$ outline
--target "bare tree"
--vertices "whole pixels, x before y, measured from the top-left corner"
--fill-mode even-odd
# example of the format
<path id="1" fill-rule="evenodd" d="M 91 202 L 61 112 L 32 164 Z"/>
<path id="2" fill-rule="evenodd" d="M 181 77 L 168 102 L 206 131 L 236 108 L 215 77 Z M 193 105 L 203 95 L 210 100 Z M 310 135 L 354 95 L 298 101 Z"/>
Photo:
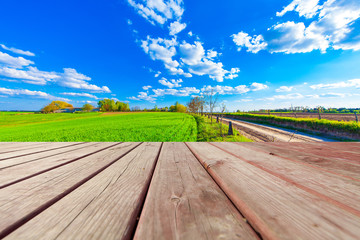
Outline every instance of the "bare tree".
<path id="1" fill-rule="evenodd" d="M 214 109 L 217 105 L 218 98 L 218 94 L 212 87 L 211 90 L 206 91 L 203 93 L 205 101 L 205 104 L 208 105 L 210 114 L 211 116 L 211 125 L 213 120 L 212 117 L 213 111 Z"/>
<path id="2" fill-rule="evenodd" d="M 220 113 L 221 113 L 220 117 L 221 115 L 220 120 L 220 133 L 221 137 L 223 137 L 222 124 L 223 117 L 224 113 L 226 110 L 226 106 L 224 102 L 222 102 L 220 106 Z"/>

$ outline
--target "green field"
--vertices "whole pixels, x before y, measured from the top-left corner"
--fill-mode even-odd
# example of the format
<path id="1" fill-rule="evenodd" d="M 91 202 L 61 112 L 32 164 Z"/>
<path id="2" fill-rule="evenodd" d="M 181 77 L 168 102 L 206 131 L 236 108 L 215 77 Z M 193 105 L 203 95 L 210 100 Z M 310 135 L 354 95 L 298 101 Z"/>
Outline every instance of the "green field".
<path id="1" fill-rule="evenodd" d="M 29 114 L 7 113 L 0 113 L 0 141 L 42 142 L 83 141 L 117 142 L 124 141 L 197 141 L 197 124 L 193 116 L 181 113 L 126 113 L 110 115 L 106 115 L 101 113 L 93 113 L 71 114 L 67 113 L 49 114 Z"/>

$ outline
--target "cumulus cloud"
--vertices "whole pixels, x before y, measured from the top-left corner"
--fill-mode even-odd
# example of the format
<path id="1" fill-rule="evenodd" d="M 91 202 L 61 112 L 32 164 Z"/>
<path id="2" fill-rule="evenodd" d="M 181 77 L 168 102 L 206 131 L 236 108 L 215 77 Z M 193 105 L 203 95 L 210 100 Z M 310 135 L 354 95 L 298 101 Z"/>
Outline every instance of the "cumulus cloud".
<path id="1" fill-rule="evenodd" d="M 256 35 L 252 37 L 250 36 L 246 33 L 241 31 L 237 34 L 235 34 L 231 35 L 235 44 L 238 46 L 238 51 L 242 51 L 240 50 L 244 47 L 246 47 L 248 52 L 256 53 L 266 48 L 267 44 L 264 40 L 263 36 L 261 35 Z"/>
<path id="2" fill-rule="evenodd" d="M 173 58 L 176 54 L 176 50 L 175 46 L 177 45 L 177 42 L 175 38 L 171 39 L 171 40 L 160 38 L 152 38 L 148 35 L 146 40 L 141 41 L 141 46 L 145 52 L 149 55 L 152 60 L 159 60 L 163 62 L 166 68 L 172 72 L 181 73 L 179 72 L 178 72 L 179 62 L 175 60 L 173 60 Z"/>
<path id="3" fill-rule="evenodd" d="M 86 93 L 77 93 L 69 92 L 60 93 L 63 95 L 71 96 L 86 97 L 95 99 L 99 99 L 99 98 L 92 94 Z"/>
<path id="4" fill-rule="evenodd" d="M 169 80 L 165 79 L 167 78 L 163 78 L 159 80 L 159 83 L 170 88 L 174 88 L 181 87 L 180 83 L 184 82 L 181 80 L 183 79 L 175 80 L 176 79 Z"/>
<path id="5" fill-rule="evenodd" d="M 44 92 L 40 91 L 33 91 L 25 89 L 12 89 L 4 88 L 0 87 L 0 94 L 2 94 L 10 96 L 29 96 L 39 98 L 47 99 L 51 100 L 55 100 L 70 101 L 69 99 L 56 97 Z"/>
<path id="6" fill-rule="evenodd" d="M 251 88 L 253 92 L 254 91 L 264 90 L 268 88 L 268 86 L 264 84 L 254 82 L 254 83 L 251 84 Z"/>
<path id="7" fill-rule="evenodd" d="M 54 81 L 61 78 L 61 77 L 58 73 L 54 72 L 41 71 L 39 70 L 35 67 L 28 67 L 28 68 L 24 70 L 6 67 L 0 67 L 0 75 L 6 77 L 15 79 L 19 79 L 26 83 L 38 85 L 46 85 L 48 81 L 49 82 Z"/>
<path id="8" fill-rule="evenodd" d="M 155 23 L 162 25 L 169 20 L 178 20 L 182 17 L 184 10 L 183 5 L 183 1 L 181 0 L 128 0 L 129 5 L 133 7 L 139 15 L 143 17 L 152 24 L 155 25 Z"/>
<path id="9" fill-rule="evenodd" d="M 291 11 L 295 11 L 298 12 L 299 16 L 303 16 L 307 18 L 311 18 L 316 15 L 321 8 L 322 7 L 318 5 L 319 1 L 320 0 L 293 0 L 289 5 L 285 6 L 281 12 L 277 12 L 276 15 L 280 17 L 281 17 L 286 13 Z"/>
<path id="10" fill-rule="evenodd" d="M 30 65 L 35 63 L 22 57 L 14 57 L 0 51 L 0 65 L 17 68 L 21 68 L 25 66 L 29 66 Z"/>
<path id="11" fill-rule="evenodd" d="M 133 100 L 143 100 L 151 102 L 155 102 L 156 98 L 152 96 L 149 96 L 148 93 L 144 92 L 139 92 L 139 93 L 136 97 L 132 96 L 134 97 L 128 97 L 128 99 Z"/>
<path id="12" fill-rule="evenodd" d="M 311 0 L 293 0 L 289 5 L 285 6 L 283 10 L 276 15 L 281 17 L 288 12 L 293 11 L 297 12 L 299 16 L 307 18 L 307 21 L 302 22 L 295 20 L 277 23 L 268 28 L 267 32 L 259 36 L 264 36 L 264 41 L 268 44 L 261 49 L 266 48 L 269 52 L 274 53 L 282 52 L 288 54 L 312 52 L 310 51 L 319 50 L 324 53 L 329 49 L 360 50 L 360 38 L 355 27 L 359 24 L 360 18 L 360 1 L 356 0 L 329 0 L 325 1 Z M 252 37 L 245 33 L 241 32 L 232 36 L 234 41 L 238 46 L 247 48 L 249 52 L 257 52 L 256 36 Z"/>
<path id="13" fill-rule="evenodd" d="M 186 24 L 185 23 L 181 23 L 177 21 L 172 23 L 171 23 L 169 27 L 169 32 L 170 30 L 169 34 L 171 35 L 175 35 L 182 31 L 186 28 Z"/>
<path id="14" fill-rule="evenodd" d="M 294 87 L 282 86 L 280 87 L 274 91 L 278 92 L 290 92 L 294 89 L 292 88 Z"/>
<path id="15" fill-rule="evenodd" d="M 153 87 L 149 85 L 148 86 L 144 86 L 142 87 L 144 91 L 145 90 L 146 91 L 150 89 L 151 88 Z"/>
<path id="16" fill-rule="evenodd" d="M 282 100 L 299 99 L 304 98 L 305 96 L 299 93 L 291 93 L 293 94 L 280 95 L 276 95 L 272 97 L 268 98 L 265 99 L 267 100 L 273 101 L 276 100 Z"/>
<path id="17" fill-rule="evenodd" d="M 188 96 L 192 94 L 196 94 L 200 92 L 201 91 L 194 87 L 183 87 L 185 88 L 177 89 L 153 89 L 154 95 L 156 97 L 168 95 L 186 97 L 184 96 Z"/>
<path id="18" fill-rule="evenodd" d="M 224 78 L 232 79 L 236 77 L 239 70 L 238 68 L 234 68 L 229 71 L 224 69 L 222 62 L 217 62 L 213 59 L 219 55 L 216 51 L 212 50 L 205 51 L 205 50 L 201 42 L 195 41 L 193 45 L 184 41 L 179 45 L 179 52 L 182 64 L 187 67 L 190 73 L 201 76 L 208 75 L 210 78 L 219 82 L 222 82 Z"/>
<path id="19" fill-rule="evenodd" d="M 360 88 L 360 79 L 353 79 L 351 80 L 343 81 L 335 83 L 325 84 L 318 84 L 310 86 L 310 88 L 317 90 L 318 89 L 327 89 L 344 88 L 350 87 L 355 88 Z"/>
<path id="20" fill-rule="evenodd" d="M 109 88 L 106 86 L 101 87 L 91 84 L 87 82 L 91 80 L 91 78 L 83 74 L 79 73 L 74 69 L 70 68 L 64 68 L 64 73 L 61 74 L 61 78 L 56 82 L 61 86 L 76 89 L 89 90 L 99 92 L 107 92 L 107 93 L 111 92 Z"/>
<path id="21" fill-rule="evenodd" d="M 219 85 L 215 86 L 205 86 L 200 90 L 205 93 L 207 92 L 211 92 L 212 90 L 216 93 L 220 94 L 221 95 L 225 95 L 242 94 L 251 91 L 251 89 L 245 85 L 240 85 L 235 87 L 227 86 L 222 86 Z"/>
<path id="22" fill-rule="evenodd" d="M 35 54 L 29 51 L 26 51 L 18 49 L 11 47 L 10 48 L 4 45 L 5 44 L 0 44 L 1 47 L 5 50 L 21 55 L 31 56 L 35 56 Z"/>

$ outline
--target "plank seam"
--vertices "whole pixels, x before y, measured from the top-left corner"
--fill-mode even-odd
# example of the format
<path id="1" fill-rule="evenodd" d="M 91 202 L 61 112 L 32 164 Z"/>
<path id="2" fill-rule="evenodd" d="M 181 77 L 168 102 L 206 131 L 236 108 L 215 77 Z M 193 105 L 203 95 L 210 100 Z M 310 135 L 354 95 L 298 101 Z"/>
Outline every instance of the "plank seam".
<path id="1" fill-rule="evenodd" d="M 215 147 L 239 159 L 272 175 L 295 186 L 300 189 L 316 196 L 325 201 L 342 209 L 356 216 L 360 217 L 360 211 L 344 204 L 312 189 L 296 182 L 285 176 L 281 174 L 272 171 L 258 164 L 251 161 L 245 159 L 222 148 L 211 143 L 208 143 Z"/>
<path id="2" fill-rule="evenodd" d="M 278 155 L 274 155 L 278 157 L 292 162 L 301 164 L 308 167 L 316 169 L 322 171 L 332 174 L 352 180 L 360 182 L 360 179 L 357 179 L 350 176 L 348 176 L 325 169 L 324 168 L 312 165 L 311 164 L 300 161 L 295 160 L 285 157 Z M 237 142 L 235 144 L 239 145 L 252 150 L 261 152 L 266 154 L 270 154 L 269 153 L 257 147 L 255 147 L 245 146 L 245 144 L 241 144 Z M 276 147 L 279 149 L 281 148 Z"/>
<path id="3" fill-rule="evenodd" d="M 263 223 L 261 219 L 258 219 L 255 213 L 250 209 L 246 206 L 245 202 L 239 199 L 238 201 L 237 201 L 240 206 L 237 205 L 229 195 L 220 182 L 219 179 L 210 167 L 212 165 L 205 166 L 205 160 L 203 165 L 201 158 L 185 141 L 185 144 L 193 155 L 213 180 L 215 183 L 224 194 L 238 211 L 239 212 L 241 216 L 243 216 L 246 221 L 251 229 L 256 233 L 258 238 L 261 239 L 275 240 L 277 239 L 273 234 L 271 230 Z M 254 219 L 254 223 L 258 222 L 258 224 L 253 225 L 253 221 Z"/>
<path id="4" fill-rule="evenodd" d="M 133 228 L 127 235 L 123 236 L 123 239 L 127 239 L 128 236 L 130 238 L 128 239 L 133 239 L 136 233 L 136 231 L 138 227 L 139 220 L 145 204 L 148 194 L 151 184 L 151 183 L 153 180 L 154 173 L 157 165 L 158 164 L 158 160 L 160 156 L 164 143 L 162 142 L 157 155 L 154 162 L 151 173 L 151 176 L 150 176 L 144 191 L 141 194 L 139 198 L 143 200 L 142 201 L 140 205 L 138 206 L 139 208 L 138 210 L 134 212 L 134 217 L 130 218 L 131 219 L 135 219 L 135 222 Z"/>
<path id="5" fill-rule="evenodd" d="M 68 161 L 64 163 L 51 167 L 36 173 L 30 175 L 16 180 L 6 184 L 0 186 L 0 189 L 4 188 L 9 186 L 20 182 L 31 178 L 41 174 L 52 170 L 63 166 L 79 160 L 81 159 L 92 155 L 105 150 L 112 147 L 122 144 L 120 143 L 116 143 L 116 144 L 100 149 L 94 152 L 89 153 L 84 155 Z M 73 151 L 75 151 L 74 150 L 70 150 Z M 0 169 L 1 170 L 5 168 Z M 91 144 L 90 146 L 92 146 Z M 78 149 L 74 149 L 76 150 Z M 57 153 L 56 155 L 58 155 Z M 19 163 L 18 165 L 20 165 Z M 15 164 L 14 166 L 16 166 Z"/>
<path id="6" fill-rule="evenodd" d="M 46 150 L 39 151 L 26 154 L 19 155 L 17 156 L 9 157 L 0 159 L 0 161 L 16 158 L 26 156 L 35 154 L 44 152 L 51 151 L 55 150 L 69 147 L 78 145 L 87 143 L 85 142 L 80 142 L 82 143 L 78 143 L 65 146 L 54 148 L 53 148 Z"/>
<path id="7" fill-rule="evenodd" d="M 4 238 L 5 237 L 23 225 L 54 204 L 79 187 L 91 179 L 122 158 L 128 154 L 136 148 L 142 144 L 143 143 L 140 143 L 135 146 L 112 161 L 96 171 L 63 192 L 37 208 L 22 218 L 12 224 L 0 232 L 0 239 Z"/>
<path id="8" fill-rule="evenodd" d="M 0 168 L 0 170 L 2 170 L 13 167 L 17 166 L 31 162 L 33 162 L 47 158 L 59 155 L 66 153 L 68 153 L 72 151 L 78 150 L 80 148 L 76 148 L 76 149 L 69 150 L 59 153 L 38 158 L 23 162 L 8 166 Z M 96 144 L 91 144 L 93 145 L 88 145 L 87 147 L 95 145 Z M 7 159 L 10 160 L 12 159 Z"/>

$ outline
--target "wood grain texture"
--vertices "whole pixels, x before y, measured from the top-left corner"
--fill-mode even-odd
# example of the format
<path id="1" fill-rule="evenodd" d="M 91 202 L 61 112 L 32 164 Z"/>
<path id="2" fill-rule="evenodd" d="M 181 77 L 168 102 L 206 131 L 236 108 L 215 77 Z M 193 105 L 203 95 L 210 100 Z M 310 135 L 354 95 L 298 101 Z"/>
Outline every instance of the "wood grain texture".
<path id="1" fill-rule="evenodd" d="M 100 152 L 71 163 L 60 168 L 57 168 L 21 182 L 9 186 L 0 190 L 0 214 L 1 218 L 0 225 L 0 238 L 16 228 L 36 215 L 93 177 L 99 172 L 106 168 L 123 156 L 136 147 L 140 143 L 123 143 Z"/>
<path id="2" fill-rule="evenodd" d="M 210 143 L 213 145 L 240 159 L 249 163 L 258 168 L 284 180 L 293 185 L 343 209 L 360 217 L 360 182 L 351 180 L 340 176 L 325 172 L 320 171 L 305 165 L 300 164 L 295 161 L 289 161 L 280 157 L 263 153 L 258 151 L 252 151 L 244 145 L 229 143 Z M 289 148 L 289 143 L 285 145 Z"/>
<path id="3" fill-rule="evenodd" d="M 186 143 L 213 178 L 255 229 L 261 234 L 264 239 L 294 239 L 294 236 L 299 239 L 358 239 L 360 228 L 360 219 L 359 217 L 340 208 L 319 197 L 301 189 L 286 181 L 252 165 L 207 143 Z"/>
<path id="4" fill-rule="evenodd" d="M 43 145 L 45 143 L 37 142 L 0 142 L 0 157 L 1 155 L 1 154 L 11 152 L 24 150 L 33 148 L 37 146 Z"/>
<path id="5" fill-rule="evenodd" d="M 342 160 L 341 155 L 337 158 L 325 157 L 325 156 L 308 153 L 308 148 L 314 148 L 318 144 L 304 144 L 302 151 L 296 151 L 290 148 L 295 143 L 290 143 L 285 146 L 272 143 L 268 144 L 259 143 L 253 144 L 237 143 L 252 149 L 254 151 L 259 151 L 286 159 L 290 161 L 296 161 L 308 165 L 313 166 L 319 171 L 325 171 L 341 175 L 350 179 L 360 181 L 360 166 L 357 164 Z M 329 153 L 332 151 L 342 151 L 339 149 L 335 150 L 331 150 L 327 149 L 329 150 L 324 151 Z M 347 155 L 344 152 L 343 155 Z"/>
<path id="6" fill-rule="evenodd" d="M 28 156 L 41 153 L 45 153 L 48 151 L 50 151 L 58 149 L 65 149 L 68 147 L 75 145 L 84 144 L 82 143 L 81 143 L 61 142 L 63 143 L 42 143 L 44 144 L 33 146 L 35 147 L 16 151 L 12 151 L 0 154 L 0 162 L 7 159 L 14 158 L 18 158 L 24 156 Z"/>
<path id="7" fill-rule="evenodd" d="M 218 186 L 189 150 L 184 143 L 164 143 L 163 149 L 160 155 L 149 190 L 136 232 L 134 239 L 226 239 L 259 239 L 255 233 L 244 220 L 237 210 Z"/>
<path id="8" fill-rule="evenodd" d="M 145 194 L 147 190 L 155 165 L 158 154 L 160 149 L 161 143 L 144 143 L 106 169 L 60 200 L 5 238 L 8 239 L 119 239 L 127 239 L 132 235 L 139 212 L 145 198 Z"/>
<path id="9" fill-rule="evenodd" d="M 20 181 L 37 175 L 72 162 L 95 153 L 111 146 L 115 145 L 115 143 L 87 143 L 85 144 L 77 145 L 69 147 L 65 149 L 58 149 L 53 151 L 26 156 L 18 158 L 5 160 L 0 163 L 0 189 Z"/>

